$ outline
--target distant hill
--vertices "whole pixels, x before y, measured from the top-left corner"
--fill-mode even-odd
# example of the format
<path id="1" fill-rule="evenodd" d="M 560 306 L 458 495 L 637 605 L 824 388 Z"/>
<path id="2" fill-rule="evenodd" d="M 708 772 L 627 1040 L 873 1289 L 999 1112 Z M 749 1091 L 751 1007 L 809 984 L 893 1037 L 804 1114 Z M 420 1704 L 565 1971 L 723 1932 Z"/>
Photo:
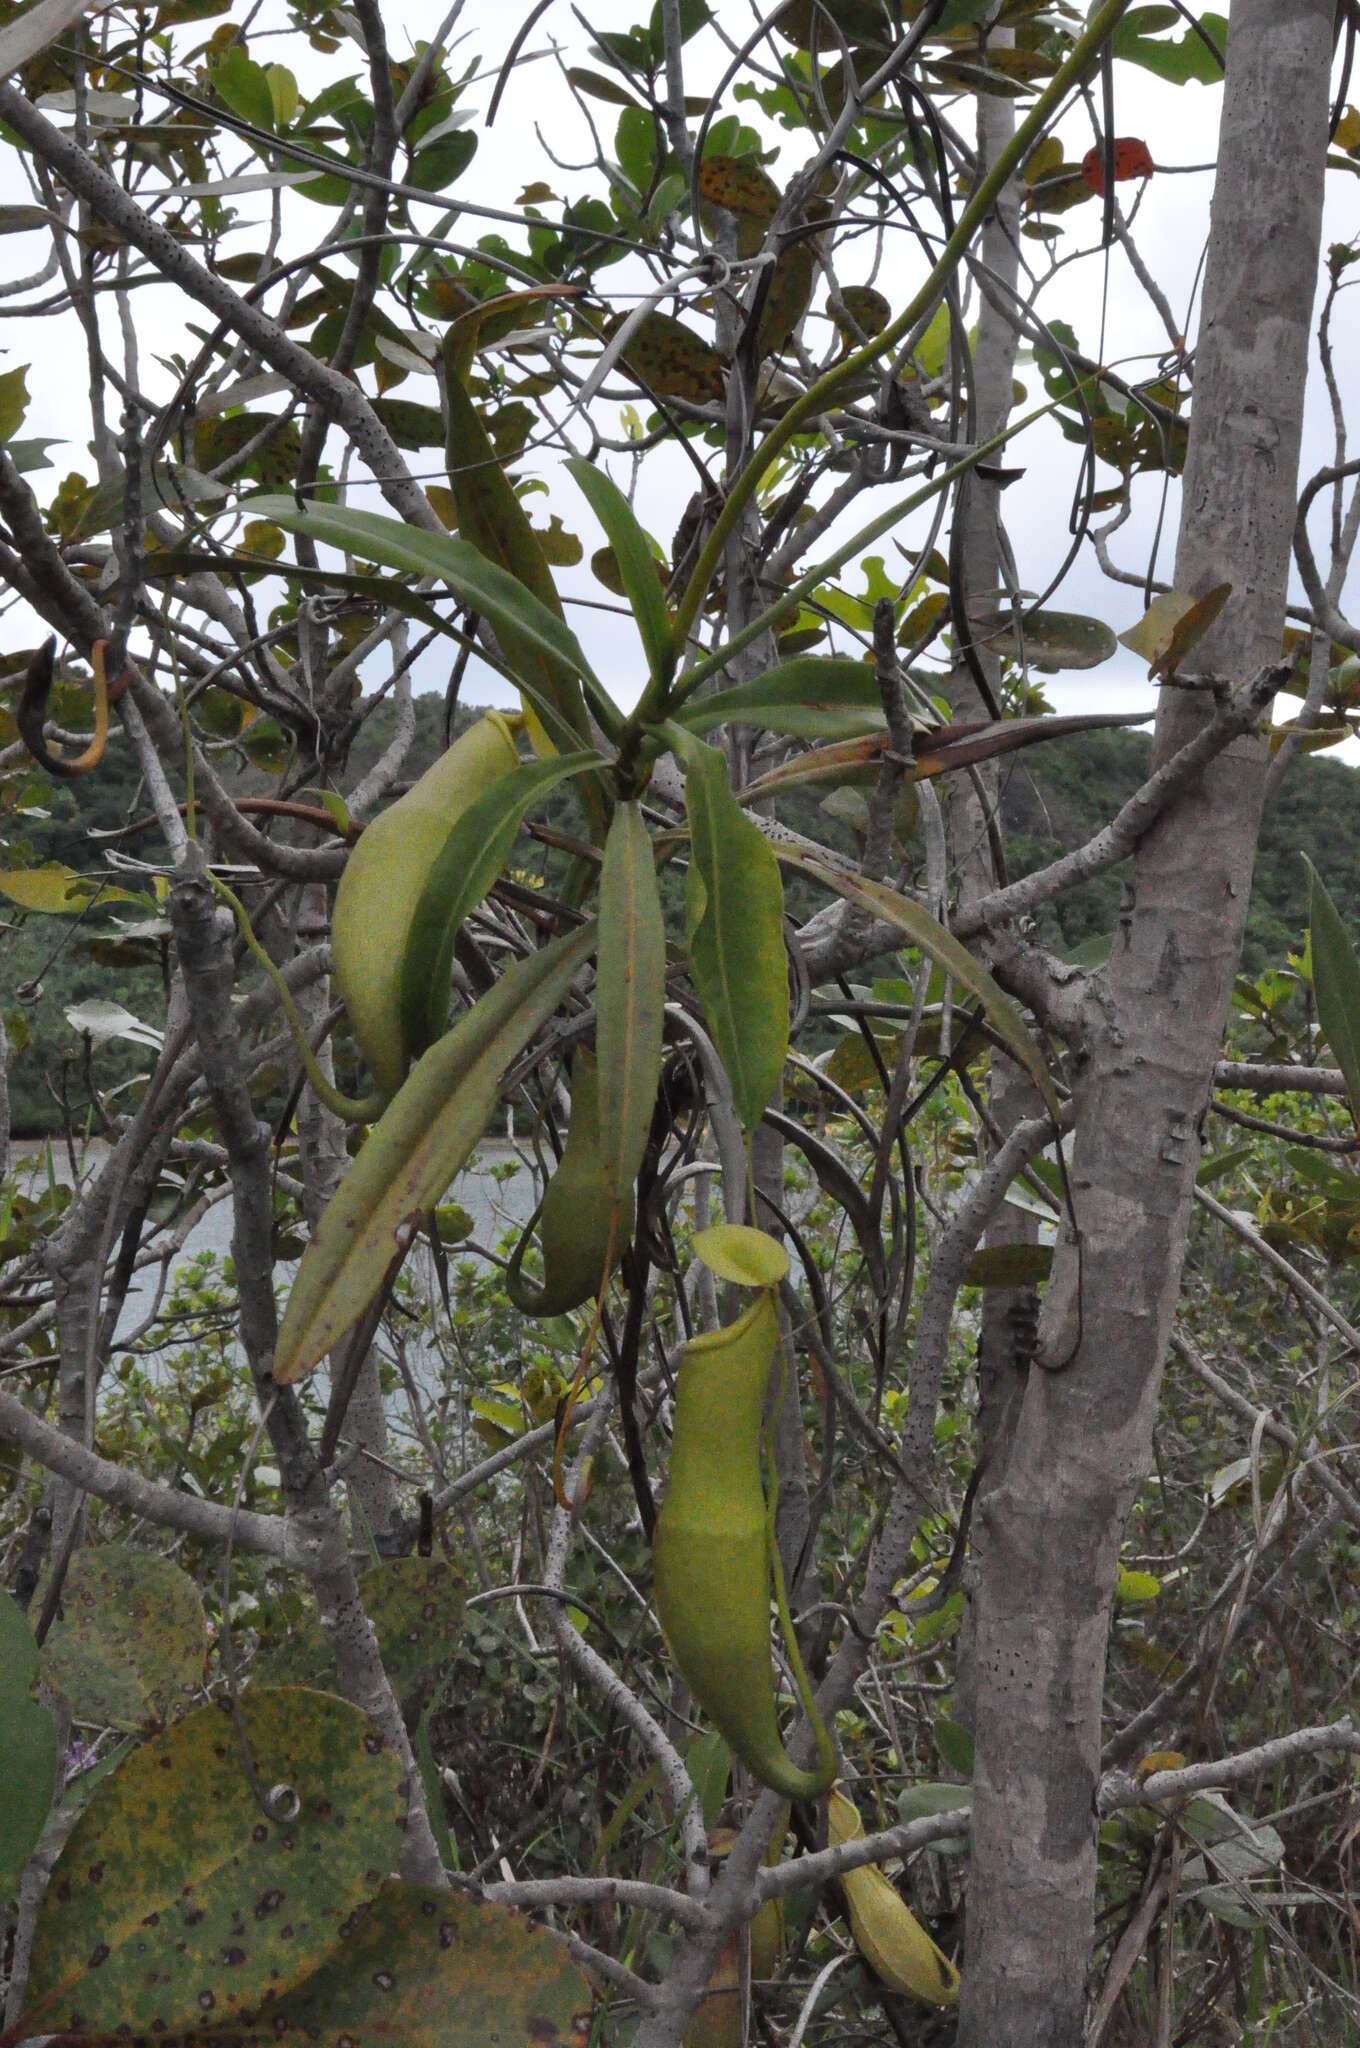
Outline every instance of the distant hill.
<path id="1" fill-rule="evenodd" d="M 119 937 L 120 924 L 144 922 L 148 913 L 125 903 L 97 909 L 84 919 L 20 918 L 0 905 L 4 968 L 0 997 L 8 1019 L 20 1018 L 32 1041 L 15 1059 L 10 1078 L 15 1132 L 28 1136 L 61 1129 L 63 1091 L 79 1129 L 90 1102 L 81 1040 L 66 1021 L 66 1008 L 89 997 L 109 998 L 146 1017 L 159 1016 L 167 959 L 162 936 Z M 1360 935 L 1360 773 L 1328 758 L 1298 760 L 1265 820 L 1250 906 L 1244 965 L 1255 973 L 1300 949 L 1308 916 L 1302 851 L 1312 857 L 1350 927 Z M 1004 772 L 1004 809 L 1009 872 L 1019 877 L 1091 835 L 1147 774 L 1151 741 L 1142 734 L 1117 731 L 1076 736 L 1025 752 Z M 126 749 L 113 745 L 97 775 L 52 790 L 49 816 L 10 822 L 12 838 L 23 828 L 34 860 L 58 860 L 88 873 L 107 873 L 101 848 L 86 832 L 114 827 L 147 809 Z M 1067 951 L 1113 929 L 1122 882 L 1118 869 L 1074 891 L 1040 920 L 1047 942 Z M 411 779 L 434 758 L 441 742 L 442 704 L 436 695 L 416 698 L 417 736 L 403 773 Z M 146 1065 L 146 1052 L 115 1043 L 99 1050 L 94 1072 L 104 1093 Z M 392 712 L 382 705 L 366 727 L 352 754 L 350 781 L 368 767 L 391 736 Z M 786 806 L 789 822 L 848 846 L 846 832 L 818 813 L 816 798 L 802 798 Z M 273 788 L 273 781 L 227 749 L 218 766 L 242 792 Z M 151 862 L 165 857 L 158 834 L 152 831 L 117 845 Z M 15 992 L 37 978 L 43 983 L 40 998 L 20 1003 Z M 539 850 L 521 847 L 524 870 L 543 872 Z M 562 800 L 554 821 L 571 825 L 569 800 Z M 470 709 L 458 716 L 460 729 L 475 713 Z"/>
<path id="2" fill-rule="evenodd" d="M 1312 858 L 1350 929 L 1360 937 L 1360 771 L 1327 757 L 1306 757 L 1294 762 L 1263 820 L 1244 947 L 1243 967 L 1255 974 L 1301 949 L 1307 922 L 1307 885 L 1302 853 Z M 1117 731 L 1076 736 L 1026 751 L 1006 777 L 1003 809 L 1008 860 L 1015 875 L 1027 873 L 1089 837 L 1139 785 L 1149 771 L 1151 740 L 1146 734 Z M 1046 935 L 1069 949 L 1114 927 L 1123 874 L 1117 868 L 1064 898 L 1044 920 Z"/>

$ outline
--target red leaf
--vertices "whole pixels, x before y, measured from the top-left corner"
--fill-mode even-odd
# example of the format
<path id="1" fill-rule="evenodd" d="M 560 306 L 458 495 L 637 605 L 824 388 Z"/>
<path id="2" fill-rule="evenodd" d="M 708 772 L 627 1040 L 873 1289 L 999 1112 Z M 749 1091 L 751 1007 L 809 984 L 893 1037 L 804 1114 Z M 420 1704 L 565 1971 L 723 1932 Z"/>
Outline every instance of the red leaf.
<path id="1" fill-rule="evenodd" d="M 1139 138 L 1125 137 L 1116 139 L 1113 146 L 1114 176 L 1116 181 L 1151 176 L 1156 168 L 1146 144 Z M 1096 145 L 1085 156 L 1081 165 L 1081 175 L 1097 195 L 1104 194 L 1104 146 Z"/>

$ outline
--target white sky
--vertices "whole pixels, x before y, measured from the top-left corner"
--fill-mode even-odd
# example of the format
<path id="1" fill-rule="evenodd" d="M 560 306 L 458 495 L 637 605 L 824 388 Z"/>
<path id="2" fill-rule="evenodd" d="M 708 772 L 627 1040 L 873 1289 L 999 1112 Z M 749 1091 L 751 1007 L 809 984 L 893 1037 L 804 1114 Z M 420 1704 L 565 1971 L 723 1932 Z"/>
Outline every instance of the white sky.
<path id="1" fill-rule="evenodd" d="M 1211 174 L 1170 175 L 1175 166 L 1210 164 L 1215 153 L 1221 90 L 1192 83 L 1176 90 L 1130 64 L 1116 66 L 1116 133 L 1144 138 L 1159 169 L 1145 190 L 1134 226 L 1140 253 L 1180 321 L 1193 328 L 1192 296 L 1207 230 Z M 536 62 L 513 79 L 491 132 L 480 125 L 490 85 L 477 88 L 466 103 L 478 107 L 479 154 L 454 195 L 508 208 L 528 180 L 545 176 L 557 191 L 582 192 L 592 181 L 556 172 L 539 150 L 537 124 L 569 163 L 591 155 L 589 136 L 550 64 Z M 1167 344 L 1165 330 L 1117 246 L 1106 256 L 1098 247 L 1063 270 L 1043 291 L 1038 308 L 1048 318 L 1069 320 L 1085 351 L 1099 352 L 1101 294 L 1108 274 L 1105 358 L 1132 378 L 1144 374 Z M 60 436 L 67 444 L 51 451 L 55 468 L 32 479 L 42 496 L 72 467 L 91 473 L 83 406 L 74 425 L 72 393 L 85 388 L 85 353 L 78 322 L 69 312 L 57 320 L 0 320 L 0 368 L 28 362 L 31 403 L 22 434 Z M 1068 516 L 1080 451 L 1046 422 L 1010 446 L 1005 461 L 1025 465 L 1025 476 L 1004 493 L 1004 514 L 1025 589 L 1041 591 L 1066 549 Z M 1144 571 L 1166 492 L 1157 570 L 1169 577 L 1179 511 L 1179 484 L 1154 476 L 1135 480 L 1133 514 L 1112 543 L 1119 564 Z M 1094 672 L 1039 680 L 1058 710 L 1150 706 L 1154 696 L 1140 663 L 1123 651 Z M 641 680 L 634 632 L 627 621 L 576 607 L 571 619 L 605 683 L 629 704 Z M 1053 604 L 1103 618 L 1119 632 L 1143 611 L 1139 591 L 1105 580 L 1088 541 Z M 692 489 L 692 472 L 683 455 L 661 450 L 645 463 L 637 511 L 665 544 Z M 145 381 L 160 395 L 150 356 L 189 345 L 183 322 L 200 314 L 176 294 L 156 289 L 135 294 Z M 524 9 L 468 0 L 452 69 L 476 52 L 494 67 Z M 362 71 L 358 50 L 320 59 L 300 37 L 279 34 L 251 44 L 262 61 L 291 62 L 306 93 L 344 70 Z M 531 501 L 536 524 L 556 509 L 590 554 L 602 540 L 576 491 L 548 456 L 527 465 L 550 482 L 550 497 Z M 1360 234 L 1360 183 L 1343 172 L 1330 175 L 1323 245 Z M 1330 415 L 1319 378 L 1311 379 L 1300 477 L 1333 459 Z M 876 282 L 898 309 L 923 276 L 922 260 L 903 236 L 890 244 Z M 526 48 L 540 51 L 555 32 L 578 61 L 590 62 L 575 11 L 559 3 L 538 25 Z M 392 52 L 400 57 L 436 15 L 428 0 L 385 8 Z M 697 92 L 715 83 L 726 53 L 707 32 L 688 45 L 687 86 Z M 595 29 L 625 28 L 644 10 L 639 0 L 596 0 L 588 12 Z M 291 246 L 325 231 L 330 213 L 290 196 Z M 1350 404 L 1360 398 L 1360 353 L 1343 346 L 1349 319 L 1340 315 L 1337 366 Z M 1078 103 L 1061 126 L 1068 158 L 1079 160 L 1093 140 L 1085 111 Z M 0 245 L 10 275 L 27 270 L 39 237 L 9 236 Z M 1102 210 L 1095 201 L 1062 219 L 1089 244 L 1098 243 Z M 0 157 L 0 201 L 29 198 L 10 151 Z M 770 169 L 781 182 L 799 166 L 805 144 L 776 130 L 784 154 Z M 604 596 L 584 566 L 561 577 L 564 596 Z M 484 669 L 464 686 L 468 701 L 494 700 L 502 686 Z M 734 0 L 719 0 L 721 17 L 734 34 L 745 34 L 753 16 Z M 601 273 L 601 288 L 621 299 L 632 278 L 623 264 Z M 445 656 L 431 654 L 422 665 L 418 686 L 442 687 Z M 288 17 L 278 0 L 266 0 L 254 22 L 282 30 Z M 120 359 L 112 301 L 101 300 L 106 346 Z M 434 402 L 434 384 L 412 377 L 395 394 Z M 1032 403 L 1043 396 L 1037 372 L 1021 369 Z M 597 108 L 606 147 L 612 136 L 613 111 Z M 878 543 L 892 574 L 901 558 L 890 543 Z M 452 231 L 474 239 L 485 227 L 468 220 Z M 258 160 L 242 144 L 238 168 L 259 169 Z M 260 246 L 248 229 L 227 247 Z M 851 260 L 843 268 L 842 283 L 861 279 Z M 1115 473 L 1101 466 L 1096 486 L 1114 484 Z M 1325 511 L 1319 502 L 1317 542 L 1325 538 Z M 378 508 L 372 487 L 354 501 Z M 859 520 L 888 500 L 876 494 Z M 970 109 L 961 105 L 958 118 L 970 132 Z M 248 222 L 254 202 L 235 201 Z M 1044 245 L 1025 242 L 1037 263 Z M 921 525 L 901 535 L 908 549 Z M 1118 187 L 1125 206 L 1136 186 Z"/>

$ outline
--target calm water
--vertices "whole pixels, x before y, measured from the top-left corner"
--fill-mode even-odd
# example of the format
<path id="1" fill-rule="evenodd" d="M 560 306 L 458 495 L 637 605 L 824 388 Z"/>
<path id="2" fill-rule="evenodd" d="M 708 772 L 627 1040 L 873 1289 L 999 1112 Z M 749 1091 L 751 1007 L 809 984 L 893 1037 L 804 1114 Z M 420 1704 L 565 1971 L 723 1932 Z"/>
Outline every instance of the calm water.
<path id="1" fill-rule="evenodd" d="M 457 1203 L 473 1217 L 472 1245 L 455 1247 L 452 1257 L 476 1256 L 475 1246 L 495 1246 L 506 1228 L 528 1220 L 534 1205 L 534 1180 L 515 1146 L 504 1140 L 485 1140 L 467 1169 L 454 1180 L 444 1201 Z M 230 1253 L 231 1207 L 226 1198 L 209 1209 L 190 1232 L 171 1269 L 173 1275 L 206 1250 L 222 1259 Z M 134 1278 L 118 1325 L 119 1336 L 136 1328 L 151 1308 L 160 1272 L 159 1265 L 148 1266 Z M 12 1163 L 21 1188 L 26 1192 L 45 1185 L 47 1148 L 43 1141 L 15 1141 Z M 109 1148 L 102 1139 L 77 1149 L 76 1162 L 82 1176 L 98 1169 Z M 52 1162 L 56 1177 L 63 1185 L 72 1184 L 71 1164 L 64 1145 L 52 1144 Z M 422 1261 L 416 1253 L 413 1269 L 433 1285 L 428 1253 Z M 514 1168 L 502 1177 L 495 1169 Z"/>

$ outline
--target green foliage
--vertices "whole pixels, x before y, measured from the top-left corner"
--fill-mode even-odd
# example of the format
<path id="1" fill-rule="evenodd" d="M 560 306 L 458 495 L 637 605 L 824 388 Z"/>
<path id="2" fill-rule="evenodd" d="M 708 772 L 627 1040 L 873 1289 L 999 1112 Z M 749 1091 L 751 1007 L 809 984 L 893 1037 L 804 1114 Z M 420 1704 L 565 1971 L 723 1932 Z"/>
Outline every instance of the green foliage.
<path id="1" fill-rule="evenodd" d="M 661 1066 L 666 988 L 665 935 L 651 839 L 636 803 L 619 803 L 611 823 L 601 872 L 597 1042 L 599 1069 L 601 1159 L 608 1191 L 616 1203 L 630 1198 L 640 1168 L 652 1120 Z"/>
<path id="2" fill-rule="evenodd" d="M 782 1073 L 788 1043 L 782 888 L 777 861 L 767 840 L 743 813 L 730 790 L 726 760 L 718 751 L 682 736 L 678 748 L 684 760 L 692 855 L 687 885 L 687 932 L 692 972 L 714 1039 L 731 1083 L 738 1115 L 747 1129 L 755 1129 Z"/>
<path id="3" fill-rule="evenodd" d="M 523 762 L 474 798 L 453 825 L 430 869 L 413 914 L 401 969 L 402 1021 L 409 1045 L 423 1051 L 442 1034 L 456 938 L 469 912 L 476 907 L 503 871 L 524 819 L 566 776 L 577 776 L 600 765 L 600 757 L 592 752 L 579 752 L 531 763 Z"/>
<path id="4" fill-rule="evenodd" d="M 520 693 L 539 759 L 456 821 L 441 791 L 427 847 L 385 787 L 378 823 L 352 853 L 412 882 L 412 930 L 398 929 L 397 891 L 332 919 L 336 986 L 356 1013 L 333 1032 L 351 1082 L 359 1005 L 345 966 L 394 995 L 390 1102 L 349 1163 L 275 1046 L 266 988 L 241 1021 L 250 1110 L 225 1118 L 208 1034 L 162 1075 L 162 1121 L 146 1076 L 180 1018 L 162 889 L 149 875 L 131 904 L 107 885 L 106 853 L 171 866 L 119 732 L 89 780 L 48 788 L 5 728 L 6 956 L 16 971 L 11 1102 L 22 1129 L 117 1135 L 140 1104 L 153 1128 L 110 1182 L 0 1189 L 3 1364 L 27 1410 L 77 1429 L 88 1349 L 100 1458 L 208 1502 L 291 1519 L 321 1571 L 348 1585 L 344 1531 L 361 1557 L 410 1537 L 420 1503 L 456 1558 L 398 1557 L 361 1574 L 340 1629 L 371 1620 L 393 1699 L 372 1670 L 365 1702 L 401 1706 L 436 1842 L 472 1885 L 509 1867 L 517 1878 L 607 1880 L 533 1894 L 619 1966 L 662 1979 L 697 1901 L 696 1810 L 721 1858 L 749 1810 L 722 1740 L 679 1736 L 698 1806 L 679 1801 L 641 1711 L 681 1730 L 697 1709 L 731 1732 L 735 1750 L 793 1792 L 775 1717 L 769 1592 L 807 1697 L 771 1530 L 785 1549 L 809 1665 L 833 1664 L 871 1560 L 903 1567 L 862 1646 L 873 1684 L 845 1699 L 834 1741 L 879 1818 L 955 1810 L 973 1766 L 959 1585 L 996 1344 L 1018 1384 L 1063 1220 L 1062 1178 L 1039 1157 L 1008 1192 L 1041 1241 L 996 1243 L 938 1264 L 947 1219 L 995 1153 L 985 1102 L 1002 1052 L 1084 1109 L 1074 1049 L 1032 1021 L 936 916 L 938 797 L 968 768 L 1000 775 L 1014 875 L 1105 824 L 1146 774 L 1146 743 L 1107 733 L 1038 746 L 1018 766 L 972 729 L 896 764 L 880 745 L 892 679 L 867 659 L 870 638 L 914 650 L 902 681 L 917 729 L 950 711 L 969 565 L 945 535 L 971 465 L 986 347 L 963 331 L 965 250 L 1014 173 L 1024 175 L 1023 234 L 1053 245 L 1054 274 L 1097 231 L 1089 161 L 1081 170 L 1047 130 L 1112 49 L 1172 85 L 1217 78 L 1222 16 L 984 1 L 799 0 L 711 105 L 676 78 L 660 4 L 564 63 L 598 147 L 526 163 L 520 193 L 420 206 L 477 165 L 478 125 L 549 75 L 536 35 L 474 23 L 475 45 L 391 62 L 404 104 L 389 188 L 376 51 L 331 0 L 296 0 L 317 64 L 265 63 L 281 46 L 220 0 L 169 0 L 147 29 L 155 59 L 67 38 L 23 70 L 27 97 L 73 108 L 119 191 L 172 234 L 133 258 L 132 283 L 179 249 L 265 306 L 322 379 L 219 293 L 182 347 L 144 348 L 130 416 L 170 437 L 142 463 L 140 513 L 98 433 L 96 480 L 74 473 L 37 505 L 85 599 L 129 617 L 137 571 L 136 641 L 183 724 L 157 728 L 173 790 L 183 737 L 279 847 L 353 842 L 368 803 L 350 803 L 408 708 L 391 685 L 412 622 L 460 665 L 473 646 Z M 406 1769 L 353 1705 L 270 1681 L 355 1684 L 302 1580 L 238 1541 L 157 1551 L 156 1518 L 86 1497 L 46 1669 L 81 1729 L 59 1824 L 73 1828 L 42 1910 L 24 2028 L 105 2042 L 268 2039 L 483 2045 L 491 2037 L 583 2048 L 634 2023 L 631 2009 L 591 2013 L 592 1987 L 548 1932 L 470 1897 L 397 1884 Z M 1319 1472 L 1346 1475 L 1340 1374 L 1348 1368 L 1227 1229 L 1196 1214 L 1154 1478 L 1135 1502 L 1119 1556 L 1107 1705 L 1134 1716 L 1203 1642 L 1207 1589 L 1292 1569 Z M 1126 1927 L 1173 1826 L 1188 1838 L 1166 1930 L 1177 2031 L 1206 2016 L 1248 2036 L 1295 1993 L 1304 2025 L 1348 1959 L 1280 1876 L 1347 1777 L 1319 1762 L 1303 1823 L 1205 1800 L 1102 1828 L 1097 1926 Z M 1275 1060 L 1347 1044 L 1360 920 L 1353 772 L 1297 762 L 1271 810 L 1228 1050 Z M 1355 1314 L 1360 1195 L 1334 1099 L 1265 1102 L 1219 1090 L 1197 1182 Z M 1331 1706 L 1350 1681 L 1355 1545 L 1343 1532 L 1270 1610 L 1273 1635 L 1217 1637 L 1195 1727 L 1241 1746 Z M 732 2019 L 810 2041 L 879 2038 L 877 1980 L 844 1971 L 823 1895 L 728 1944 L 689 2043 Z M 1073 369 L 1095 339 L 1049 318 L 1038 378 L 1097 511 L 1184 465 L 1179 357 L 1136 386 Z M 240 1292 L 232 1263 L 176 1248 L 202 1201 L 252 1191 L 271 1223 L 277 1292 L 291 1286 L 261 1421 L 239 1353 Z M 6 1609 L 0 1718 L 23 1795 L 0 1798 L 0 1876 L 13 1883 L 58 1772 L 53 1719 L 31 1697 L 33 1649 Z M 815 984 L 789 928 L 835 894 L 897 926 L 898 950 Z M 520 1169 L 484 1153 L 480 1186 L 453 1179 L 493 1118 L 532 1133 L 543 1285 L 521 1285 L 532 1226 L 480 1199 Z M 617 693 L 552 493 L 566 467 L 608 542 L 597 585 L 625 600 Z M 711 1280 L 761 1286 L 759 1343 L 741 1365 L 742 1433 L 719 1372 L 696 1459 L 691 1389 L 735 1327 Z M 371 1409 L 318 1472 L 299 1446 L 336 1399 L 343 1339 L 369 1308 Z M 695 1055 L 700 1013 L 745 1126 L 753 1225 L 713 1224 L 724 1089 Z M 262 869 L 241 884 L 280 960 L 324 936 L 324 893 Z M 1117 928 L 1118 871 L 1044 908 L 1039 936 L 1092 965 Z M 1030 622 L 1034 668 L 1094 666 L 1111 656 L 1109 628 L 1056 608 Z M 1192 602 L 1174 593 L 1132 637 L 1157 670 L 1176 666 L 1227 587 Z M 0 1462 L 0 1537 L 27 1572 L 42 1526 L 37 1470 Z M 916 1861 L 915 1902 L 950 1940 L 963 1835 Z M 914 38 L 900 77 L 852 112 L 843 147 L 795 182 L 832 121 L 903 32 Z M 1016 100 L 1017 132 L 980 177 L 944 134 L 968 136 L 978 104 Z M 129 240 L 81 199 L 79 257 L 92 303 Z M 342 467 L 298 472 L 319 409 L 348 439 Z M 1302 844 L 1316 855 L 1337 920 L 1316 914 L 1303 960 Z M 442 705 L 417 698 L 408 780 L 442 748 Z M 594 1415 L 570 1529 L 557 1516 L 584 1395 Z M 17 431 L 40 365 L 0 377 L 0 439 Z M 867 1900 L 910 1923 L 951 1992 L 954 1971 L 880 1872 Z M 650 1546 L 659 1496 L 663 1533 L 689 1514 L 690 1569 Z M 892 817 L 883 862 L 860 873 L 876 787 Z M 1012 631 L 1010 606 L 971 592 L 979 644 Z M 675 1888 L 671 1911 L 607 1893 L 610 1878 Z M 1211 1400 L 1193 1358 L 1227 1361 L 1240 1399 Z M 215 862 L 249 867 L 239 836 L 195 824 Z M 147 1313 L 116 1341 L 111 1309 L 132 1279 Z M 391 1525 L 369 1528 L 365 1481 L 396 1492 Z M 1230 1944 L 1287 1908 L 1291 1931 L 1252 1950 Z M 937 1358 L 938 1286 L 967 1294 Z M 692 55 L 691 86 L 732 50 L 710 33 Z M 897 254 L 906 219 L 930 252 L 907 279 Z M 704 0 L 680 0 L 682 42 L 703 34 Z M 39 209 L 5 209 L 0 231 L 50 227 Z M 713 1481 L 741 1466 L 742 1489 L 713 1513 Z M 58 685 L 54 715 L 87 716 L 78 686 Z M 742 1545 L 740 1641 L 724 1626 Z"/>
<path id="5" fill-rule="evenodd" d="M 369 1136 L 357 1161 L 327 1210 L 292 1289 L 279 1334 L 274 1373 L 285 1385 L 309 1372 L 363 1313 L 383 1282 L 396 1254 L 406 1249 L 417 1226 L 468 1159 L 486 1127 L 506 1068 L 553 1012 L 594 943 L 594 928 L 588 925 L 520 961 L 419 1060 Z"/>

